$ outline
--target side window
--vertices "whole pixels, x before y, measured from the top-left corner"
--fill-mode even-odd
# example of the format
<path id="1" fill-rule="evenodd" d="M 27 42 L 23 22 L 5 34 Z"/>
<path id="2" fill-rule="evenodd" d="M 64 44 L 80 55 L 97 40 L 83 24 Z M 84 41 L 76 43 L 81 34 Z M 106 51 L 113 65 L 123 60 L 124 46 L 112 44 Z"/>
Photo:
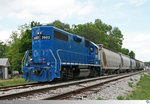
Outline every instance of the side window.
<path id="1" fill-rule="evenodd" d="M 77 36 L 73 36 L 74 41 L 78 42 L 78 43 L 82 42 L 82 39 Z"/>
<path id="2" fill-rule="evenodd" d="M 95 53 L 98 54 L 98 49 L 99 48 L 95 47 Z"/>
<path id="3" fill-rule="evenodd" d="M 62 40 L 68 42 L 68 35 L 66 35 L 58 31 L 54 30 L 54 37 L 60 40 Z"/>
<path id="4" fill-rule="evenodd" d="M 90 52 L 94 52 L 94 47 L 92 45 L 90 48 Z"/>
<path id="5" fill-rule="evenodd" d="M 87 40 L 85 40 L 85 46 L 88 47 L 89 47 L 89 41 Z"/>

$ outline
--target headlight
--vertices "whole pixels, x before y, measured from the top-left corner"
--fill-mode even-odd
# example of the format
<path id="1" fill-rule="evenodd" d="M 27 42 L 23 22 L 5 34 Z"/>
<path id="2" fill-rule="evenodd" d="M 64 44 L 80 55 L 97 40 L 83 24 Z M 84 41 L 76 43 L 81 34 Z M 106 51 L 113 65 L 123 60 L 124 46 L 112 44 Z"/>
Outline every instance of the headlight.
<path id="1" fill-rule="evenodd" d="M 29 60 L 32 61 L 32 58 Z"/>
<path id="2" fill-rule="evenodd" d="M 47 65 L 49 66 L 50 64 L 48 61 Z"/>

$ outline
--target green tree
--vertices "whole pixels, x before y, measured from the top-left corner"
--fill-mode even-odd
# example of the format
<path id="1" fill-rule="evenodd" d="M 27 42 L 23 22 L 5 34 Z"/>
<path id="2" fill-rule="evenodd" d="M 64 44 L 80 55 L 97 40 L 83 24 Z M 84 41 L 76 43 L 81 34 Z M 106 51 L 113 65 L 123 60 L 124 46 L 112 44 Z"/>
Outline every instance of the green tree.
<path id="1" fill-rule="evenodd" d="M 69 32 L 70 30 L 70 26 L 71 25 L 67 24 L 60 22 L 62 21 L 56 20 L 55 21 L 47 25 L 52 25 L 58 28 Z"/>
<path id="2" fill-rule="evenodd" d="M 148 62 L 144 62 L 145 67 L 146 66 L 150 66 L 150 61 Z"/>
<path id="3" fill-rule="evenodd" d="M 32 31 L 31 29 L 36 26 L 39 26 L 40 24 L 41 23 L 37 22 L 32 21 L 29 25 L 26 24 L 19 27 L 19 31 L 20 31 L 19 33 L 15 31 L 11 33 L 13 34 L 10 37 L 11 40 L 8 43 L 8 47 L 6 57 L 8 57 L 10 61 L 11 65 L 11 67 L 9 71 L 15 70 L 19 70 L 17 71 L 21 72 L 21 62 L 23 57 L 26 50 L 31 50 L 32 48 Z"/>
<path id="4" fill-rule="evenodd" d="M 129 55 L 129 50 L 125 48 L 122 48 L 121 50 L 121 54 L 122 53 L 126 55 Z"/>
<path id="5" fill-rule="evenodd" d="M 10 66 L 9 71 L 16 70 L 20 71 L 19 70 L 21 62 L 21 57 L 22 57 L 19 52 L 19 50 L 21 42 L 18 37 L 19 35 L 16 31 L 14 32 L 12 32 L 12 34 L 10 38 L 11 38 L 11 42 L 10 40 L 8 44 L 10 46 L 8 47 L 6 57 L 8 57 L 10 61 L 11 67 Z"/>
<path id="6" fill-rule="evenodd" d="M 96 19 L 94 23 L 91 23 L 93 22 L 83 24 L 75 25 L 72 26 L 72 33 L 82 36 L 91 41 L 92 41 L 97 44 L 103 44 L 103 45 L 116 51 L 121 51 L 123 38 L 123 35 L 120 30 L 116 27 L 112 28 L 113 27 L 104 23 L 99 19 Z"/>
<path id="7" fill-rule="evenodd" d="M 107 38 L 108 40 L 108 47 L 116 51 L 120 52 L 122 47 L 123 36 L 120 30 L 116 27 L 112 29 L 110 33 L 107 37 L 109 38 Z"/>
<path id="8" fill-rule="evenodd" d="M 130 57 L 134 59 L 135 57 L 135 53 L 132 51 L 130 51 L 129 54 Z"/>
<path id="9" fill-rule="evenodd" d="M 5 43 L 4 45 L 4 43 L 0 41 L 0 58 L 4 57 L 6 54 L 6 47 L 7 47 Z"/>
<path id="10" fill-rule="evenodd" d="M 78 25 L 74 25 L 74 28 L 72 30 L 73 33 L 84 37 L 87 39 L 96 43 L 99 43 L 99 39 L 100 35 L 99 34 L 99 30 L 96 28 L 95 27 L 92 23 L 88 23 L 81 25 L 82 24 Z"/>

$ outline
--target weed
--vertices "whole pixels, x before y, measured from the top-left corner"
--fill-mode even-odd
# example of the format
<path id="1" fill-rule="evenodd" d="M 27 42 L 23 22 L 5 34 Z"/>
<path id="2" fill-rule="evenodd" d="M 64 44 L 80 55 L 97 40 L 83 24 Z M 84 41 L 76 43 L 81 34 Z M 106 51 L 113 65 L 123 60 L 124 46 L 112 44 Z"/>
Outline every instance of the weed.
<path id="1" fill-rule="evenodd" d="M 105 100 L 103 98 L 99 97 L 98 96 L 97 100 Z"/>
<path id="2" fill-rule="evenodd" d="M 130 76 L 130 81 L 134 81 L 133 80 Z"/>
<path id="3" fill-rule="evenodd" d="M 126 99 L 122 96 L 118 96 L 117 99 L 119 100 L 123 100 Z"/>
<path id="4" fill-rule="evenodd" d="M 128 82 L 129 87 L 133 87 L 133 82 Z"/>
<path id="5" fill-rule="evenodd" d="M 0 86 L 4 86 L 3 83 L 0 83 Z"/>
<path id="6" fill-rule="evenodd" d="M 16 78 L 16 77 L 12 79 L 2 80 L 0 82 L 0 86 L 6 86 L 19 85 L 23 84 L 34 83 L 32 82 L 27 82 L 22 78 Z"/>

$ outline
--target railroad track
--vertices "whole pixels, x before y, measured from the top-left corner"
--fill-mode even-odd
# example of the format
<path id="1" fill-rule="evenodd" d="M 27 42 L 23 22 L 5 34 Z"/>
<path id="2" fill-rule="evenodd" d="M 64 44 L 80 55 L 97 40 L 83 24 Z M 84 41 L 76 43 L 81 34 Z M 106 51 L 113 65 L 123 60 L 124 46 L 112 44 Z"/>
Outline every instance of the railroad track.
<path id="1" fill-rule="evenodd" d="M 81 88 L 80 88 L 70 91 L 60 94 L 58 94 L 54 96 L 50 96 L 46 98 L 42 99 L 43 100 L 56 100 L 69 99 L 70 96 L 73 95 L 79 94 L 89 90 L 97 87 L 102 86 L 105 84 L 115 81 L 121 79 L 134 75 L 141 73 L 141 70 L 140 72 L 132 73 L 125 75 L 121 75 L 120 77 L 120 75 L 116 77 L 109 78 L 108 80 L 105 80 L 101 82 L 93 84 L 88 86 L 84 86 Z"/>
<path id="2" fill-rule="evenodd" d="M 50 84 L 63 83 L 59 81 L 54 81 L 52 82 L 38 82 L 26 84 L 17 85 L 9 86 L 0 87 L 0 92 L 3 91 L 7 91 L 16 89 L 20 89 L 32 87 L 38 86 L 42 86 Z"/>
<path id="3" fill-rule="evenodd" d="M 37 83 L 33 83 L 25 84 L 10 86 L 0 87 L 0 91 L 7 91 L 15 89 L 20 89 L 32 87 L 37 86 L 42 86 L 48 84 L 47 82 L 41 82 L 43 83 L 38 82 Z"/>
<path id="4" fill-rule="evenodd" d="M 139 71 L 141 72 L 138 72 L 127 74 L 113 75 L 100 77 L 87 79 L 76 81 L 69 82 L 63 83 L 52 85 L 51 85 L 47 87 L 26 91 L 10 94 L 2 95 L 0 96 L 0 100 L 6 100 L 6 99 L 10 100 L 14 99 L 21 100 L 21 99 L 28 100 L 51 100 L 64 99 L 68 97 L 69 96 L 76 94 L 81 93 L 88 90 L 96 87 L 99 86 L 103 85 L 107 83 L 121 79 L 127 77 L 143 72 L 144 71 Z"/>

